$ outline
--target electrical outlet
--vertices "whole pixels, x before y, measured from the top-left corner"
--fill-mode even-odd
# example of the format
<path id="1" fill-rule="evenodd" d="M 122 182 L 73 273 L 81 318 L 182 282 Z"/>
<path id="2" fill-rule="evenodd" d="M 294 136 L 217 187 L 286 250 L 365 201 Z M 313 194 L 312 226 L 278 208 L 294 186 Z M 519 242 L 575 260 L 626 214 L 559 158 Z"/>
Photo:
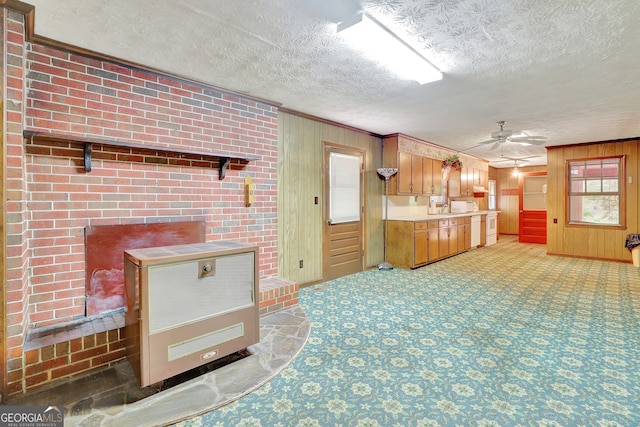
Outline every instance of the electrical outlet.
<path id="1" fill-rule="evenodd" d="M 558 222 L 557 218 L 554 218 L 553 221 L 554 224 L 557 224 Z"/>
<path id="2" fill-rule="evenodd" d="M 303 260 L 299 260 L 299 268 L 303 268 Z"/>
<path id="3" fill-rule="evenodd" d="M 315 196 L 314 199 L 314 204 L 317 205 L 318 205 L 319 201 L 319 200 L 318 196 Z"/>

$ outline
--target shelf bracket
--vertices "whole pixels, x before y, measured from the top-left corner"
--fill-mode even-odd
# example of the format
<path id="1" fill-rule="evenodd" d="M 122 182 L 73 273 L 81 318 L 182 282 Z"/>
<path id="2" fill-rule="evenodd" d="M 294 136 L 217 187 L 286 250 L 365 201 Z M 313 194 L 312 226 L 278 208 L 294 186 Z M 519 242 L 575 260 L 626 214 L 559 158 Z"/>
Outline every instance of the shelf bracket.
<path id="1" fill-rule="evenodd" d="M 85 142 L 84 145 L 84 166 L 85 172 L 90 172 L 92 168 L 92 143 L 90 142 Z"/>
<path id="2" fill-rule="evenodd" d="M 220 159 L 219 172 L 219 180 L 223 180 L 225 178 L 226 174 L 227 166 L 228 166 L 230 162 L 230 158 L 226 157 L 221 157 Z"/>

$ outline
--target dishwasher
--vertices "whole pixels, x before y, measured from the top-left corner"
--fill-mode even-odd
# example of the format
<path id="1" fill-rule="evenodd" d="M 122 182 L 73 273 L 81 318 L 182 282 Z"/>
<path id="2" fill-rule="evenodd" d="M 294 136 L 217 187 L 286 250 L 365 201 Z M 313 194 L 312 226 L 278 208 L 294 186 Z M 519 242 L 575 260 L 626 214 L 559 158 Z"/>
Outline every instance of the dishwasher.
<path id="1" fill-rule="evenodd" d="M 481 215 L 471 215 L 471 248 L 476 248 L 480 245 L 481 239 Z"/>

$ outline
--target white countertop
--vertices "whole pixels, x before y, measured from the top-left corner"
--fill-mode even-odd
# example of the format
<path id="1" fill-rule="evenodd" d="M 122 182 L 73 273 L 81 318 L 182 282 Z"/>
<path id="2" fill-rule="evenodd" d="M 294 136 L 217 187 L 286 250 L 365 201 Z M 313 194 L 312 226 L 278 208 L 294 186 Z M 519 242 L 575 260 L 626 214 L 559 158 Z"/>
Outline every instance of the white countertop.
<path id="1" fill-rule="evenodd" d="M 479 211 L 462 213 L 458 214 L 447 213 L 439 214 L 430 214 L 426 213 L 422 214 L 416 214 L 404 216 L 402 215 L 393 215 L 389 216 L 388 220 L 399 221 L 418 221 L 435 220 L 452 218 L 463 217 L 478 215 L 485 215 L 489 213 L 499 213 L 500 211 L 479 210 Z"/>

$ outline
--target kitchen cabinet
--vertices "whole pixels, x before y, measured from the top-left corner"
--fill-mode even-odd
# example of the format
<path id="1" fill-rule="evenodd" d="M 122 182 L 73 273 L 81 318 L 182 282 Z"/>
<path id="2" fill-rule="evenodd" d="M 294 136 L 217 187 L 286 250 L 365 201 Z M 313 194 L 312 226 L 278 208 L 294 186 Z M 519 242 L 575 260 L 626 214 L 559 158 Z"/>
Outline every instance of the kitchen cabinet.
<path id="1" fill-rule="evenodd" d="M 448 198 L 457 197 L 461 197 L 461 171 L 456 170 L 452 169 L 450 173 L 447 187 L 448 189 Z"/>
<path id="2" fill-rule="evenodd" d="M 425 157 L 423 157 L 423 193 L 426 195 L 442 195 L 442 161 Z"/>
<path id="3" fill-rule="evenodd" d="M 438 221 L 395 221 L 389 220 L 389 238 L 387 244 L 387 258 L 390 263 L 396 267 L 401 268 L 416 268 L 439 259 L 438 250 Z"/>
<path id="4" fill-rule="evenodd" d="M 389 179 L 389 195 L 396 195 L 425 196 L 432 195 L 442 195 L 442 161 L 430 158 L 401 148 L 400 142 L 405 141 L 413 141 L 406 138 L 394 135 L 383 138 L 383 167 L 397 168 L 398 172 Z"/>
<path id="5" fill-rule="evenodd" d="M 440 258 L 439 253 L 439 246 L 438 221 L 430 221 L 426 223 L 428 224 L 427 233 L 428 259 L 429 263 L 437 260 Z"/>
<path id="6" fill-rule="evenodd" d="M 409 153 L 398 151 L 397 155 L 398 161 L 397 160 L 398 167 L 397 190 L 396 194 L 401 195 L 423 195 L 423 157 L 421 156 Z"/>
<path id="7" fill-rule="evenodd" d="M 394 267 L 403 268 L 414 268 L 427 264 L 428 254 L 425 256 L 427 249 L 427 233 L 423 227 L 424 221 L 397 221 L 389 220 L 388 225 L 387 254 L 387 259 Z"/>
<path id="8" fill-rule="evenodd" d="M 465 217 L 464 220 L 464 246 L 463 251 L 467 251 L 467 250 L 471 249 L 471 217 Z"/>
<path id="9" fill-rule="evenodd" d="M 439 239 L 439 258 L 448 257 L 451 252 L 451 248 L 449 243 L 450 237 L 449 220 L 445 219 L 439 221 L 438 231 Z"/>
<path id="10" fill-rule="evenodd" d="M 452 170 L 448 184 L 449 192 L 449 197 L 472 197 L 474 194 L 474 188 L 480 186 L 485 189 L 487 188 L 488 172 L 482 169 L 463 166 L 460 171 Z"/>
<path id="11" fill-rule="evenodd" d="M 427 233 L 428 223 L 426 222 L 414 222 L 414 265 L 416 266 L 426 264 L 428 261 L 428 237 Z"/>
<path id="12" fill-rule="evenodd" d="M 439 259 L 438 250 L 438 221 L 397 221 L 389 220 L 389 238 L 387 244 L 387 258 L 390 263 L 396 267 L 401 268 L 416 268 L 422 266 Z"/>
<path id="13" fill-rule="evenodd" d="M 486 229 L 487 221 L 487 215 L 481 215 L 481 220 L 480 241 L 480 246 L 486 246 L 486 242 L 487 228 Z"/>
<path id="14" fill-rule="evenodd" d="M 471 245 L 470 217 L 462 217 L 458 218 L 450 218 L 448 227 L 449 231 L 449 253 L 451 255 L 463 252 L 470 249 Z"/>
<path id="15" fill-rule="evenodd" d="M 487 188 L 488 180 L 488 171 L 479 169 L 478 168 L 474 168 L 473 174 L 473 185 L 476 186 L 480 186 L 486 189 Z"/>
<path id="16" fill-rule="evenodd" d="M 463 166 L 461 172 L 461 176 L 460 195 L 464 197 L 469 197 L 473 196 L 473 187 L 474 183 L 473 178 L 473 168 L 465 166 Z"/>
<path id="17" fill-rule="evenodd" d="M 400 268 L 416 268 L 441 259 L 469 250 L 471 246 L 471 216 L 452 218 L 444 218 L 435 220 L 409 221 L 389 220 L 389 232 L 387 244 L 387 259 L 394 266 Z"/>

